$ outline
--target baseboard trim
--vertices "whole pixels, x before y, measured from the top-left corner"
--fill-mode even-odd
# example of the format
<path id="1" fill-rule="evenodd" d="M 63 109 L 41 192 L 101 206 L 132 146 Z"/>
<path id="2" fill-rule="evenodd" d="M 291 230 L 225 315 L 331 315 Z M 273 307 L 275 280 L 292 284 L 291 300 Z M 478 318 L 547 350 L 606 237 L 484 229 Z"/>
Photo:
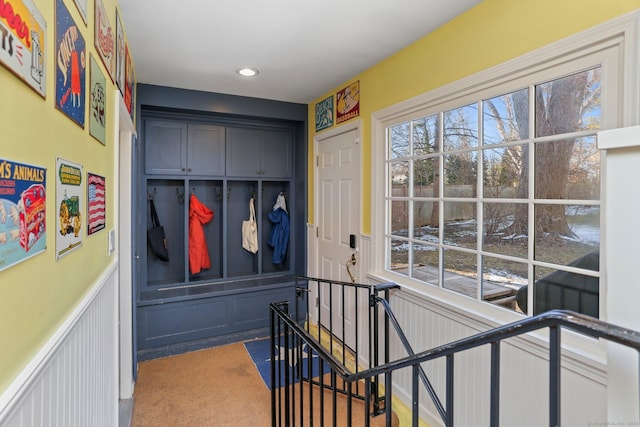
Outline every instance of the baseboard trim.
<path id="1" fill-rule="evenodd" d="M 164 346 L 141 350 L 137 351 L 137 358 L 138 362 L 171 356 L 204 349 L 248 340 L 252 339 L 268 337 L 270 332 L 268 327 L 256 329 L 208 338 L 187 342 L 168 345 Z"/>

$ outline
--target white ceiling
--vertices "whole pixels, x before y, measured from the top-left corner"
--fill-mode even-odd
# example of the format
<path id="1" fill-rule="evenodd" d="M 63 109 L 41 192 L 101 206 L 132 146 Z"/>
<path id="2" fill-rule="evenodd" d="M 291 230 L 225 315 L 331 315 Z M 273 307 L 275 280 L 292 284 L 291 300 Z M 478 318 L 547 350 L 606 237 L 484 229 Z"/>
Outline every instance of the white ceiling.
<path id="1" fill-rule="evenodd" d="M 299 103 L 308 103 L 418 39 L 475 5 L 482 0 L 326 0 L 322 1 L 300 0 L 119 0 L 120 9 L 134 61 L 137 81 L 143 83 Z M 261 74 L 251 79 L 237 75 L 234 71 L 243 67 L 259 68 Z"/>

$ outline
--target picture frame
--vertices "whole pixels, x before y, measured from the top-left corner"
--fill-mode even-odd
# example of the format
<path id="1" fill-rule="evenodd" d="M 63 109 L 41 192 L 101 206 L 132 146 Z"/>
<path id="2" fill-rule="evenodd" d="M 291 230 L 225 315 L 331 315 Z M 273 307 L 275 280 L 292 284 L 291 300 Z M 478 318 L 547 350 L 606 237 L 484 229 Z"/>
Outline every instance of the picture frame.
<path id="1" fill-rule="evenodd" d="M 116 72 L 115 74 L 116 84 L 122 95 L 124 98 L 125 84 L 126 64 L 125 60 L 126 50 L 126 42 L 124 32 L 119 12 L 116 8 Z"/>
<path id="2" fill-rule="evenodd" d="M 105 229 L 106 225 L 106 180 L 104 176 L 98 175 L 87 171 L 87 235 L 89 236 L 101 230 Z"/>
<path id="3" fill-rule="evenodd" d="M 39 94 L 42 98 L 46 98 L 47 65 L 46 54 L 48 45 L 47 38 L 47 24 L 43 16 L 30 0 L 12 0 L 11 6 L 14 13 L 24 22 L 28 22 L 30 31 L 26 34 L 9 25 L 1 27 L 7 32 L 3 37 L 11 40 L 12 49 L 0 48 L 0 63 L 13 73 Z M 4 40 L 2 46 L 6 45 Z"/>
<path id="4" fill-rule="evenodd" d="M 0 170 L 8 170 L 16 172 L 4 176 L 0 181 L 0 271 L 4 270 L 46 251 L 47 247 L 46 239 L 47 217 L 46 207 L 47 203 L 46 172 L 45 167 L 22 163 L 0 157 L 0 164 L 4 165 Z"/>
<path id="5" fill-rule="evenodd" d="M 84 207 L 85 195 L 82 190 L 83 170 L 83 166 L 57 157 L 56 162 L 55 178 L 56 180 L 56 220 L 54 223 L 58 226 L 55 233 L 56 239 L 56 261 L 82 246 L 83 242 L 83 225 Z"/>
<path id="6" fill-rule="evenodd" d="M 350 84 L 336 93 L 336 125 L 359 116 L 359 102 L 360 90 L 359 81 Z"/>
<path id="7" fill-rule="evenodd" d="M 115 80 L 116 59 L 116 46 L 114 29 L 108 16 L 103 0 L 95 0 L 94 5 L 94 45 L 99 56 L 112 82 Z"/>
<path id="8" fill-rule="evenodd" d="M 87 65 L 86 46 L 82 33 L 62 0 L 56 0 L 55 6 L 56 26 L 55 31 L 56 37 L 55 42 L 56 72 L 55 107 L 77 124 L 84 129 L 85 124 L 86 78 Z"/>
<path id="9" fill-rule="evenodd" d="M 107 92 L 106 79 L 93 55 L 91 55 L 89 97 L 90 101 L 89 110 L 89 134 L 103 145 L 106 145 L 106 127 L 107 117 L 106 110 Z"/>
<path id="10" fill-rule="evenodd" d="M 319 102 L 315 104 L 315 126 L 316 132 L 333 126 L 334 118 L 334 99 L 333 95 L 332 95 Z"/>
<path id="11" fill-rule="evenodd" d="M 89 0 L 73 0 L 79 12 L 81 17 L 83 20 L 85 25 L 87 25 L 87 10 L 88 6 L 87 1 Z"/>

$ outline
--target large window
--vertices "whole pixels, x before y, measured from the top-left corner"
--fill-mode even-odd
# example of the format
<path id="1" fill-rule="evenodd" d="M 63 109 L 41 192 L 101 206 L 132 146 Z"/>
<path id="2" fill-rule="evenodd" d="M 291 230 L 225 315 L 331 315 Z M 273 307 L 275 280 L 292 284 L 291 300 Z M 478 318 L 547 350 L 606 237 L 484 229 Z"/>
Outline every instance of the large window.
<path id="1" fill-rule="evenodd" d="M 600 276 L 599 263 L 600 235 L 600 158 L 595 134 L 602 127 L 602 67 L 592 66 L 555 77 L 469 101 L 432 108 L 428 113 L 386 125 L 386 186 L 385 254 L 387 270 L 479 300 L 530 315 L 556 308 L 564 308 L 598 316 Z"/>

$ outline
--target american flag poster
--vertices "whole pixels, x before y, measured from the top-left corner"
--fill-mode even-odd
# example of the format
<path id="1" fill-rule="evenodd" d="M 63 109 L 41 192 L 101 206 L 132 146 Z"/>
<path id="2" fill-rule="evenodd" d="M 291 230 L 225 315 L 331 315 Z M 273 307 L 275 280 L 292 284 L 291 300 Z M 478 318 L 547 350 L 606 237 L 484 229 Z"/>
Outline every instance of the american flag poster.
<path id="1" fill-rule="evenodd" d="M 88 229 L 87 233 L 90 235 L 105 228 L 105 178 L 88 172 L 87 174 L 88 208 L 87 219 Z"/>

